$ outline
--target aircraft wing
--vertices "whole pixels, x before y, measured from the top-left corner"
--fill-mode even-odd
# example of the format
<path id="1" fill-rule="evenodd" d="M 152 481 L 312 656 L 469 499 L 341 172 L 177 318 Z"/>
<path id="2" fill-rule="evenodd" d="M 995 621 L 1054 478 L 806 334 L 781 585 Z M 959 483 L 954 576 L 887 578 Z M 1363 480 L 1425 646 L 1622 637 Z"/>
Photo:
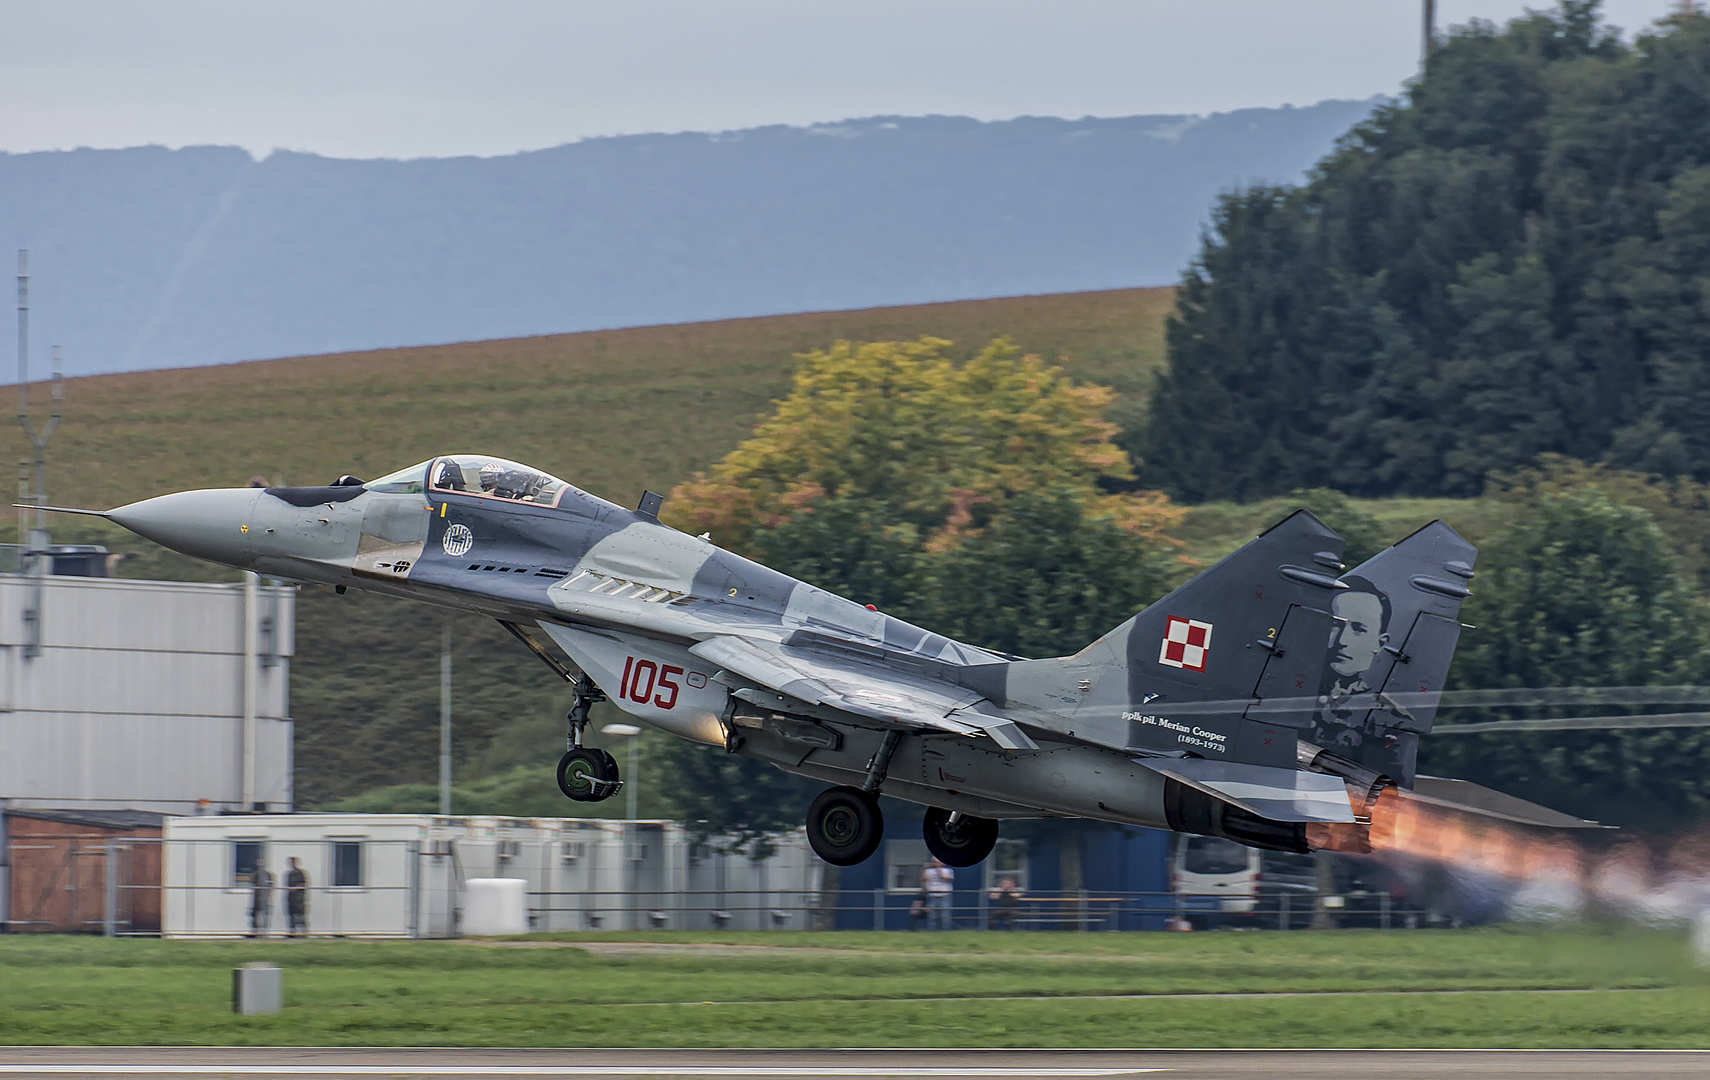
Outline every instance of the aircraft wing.
<path id="1" fill-rule="evenodd" d="M 726 634 L 707 638 L 690 647 L 689 652 L 734 674 L 791 697 L 878 720 L 966 735 L 985 734 L 1007 749 L 1038 749 L 1037 745 L 1010 719 L 981 711 L 986 698 L 964 688 L 887 669 L 884 665 L 831 657 L 760 638 Z"/>
<path id="2" fill-rule="evenodd" d="M 993 708 L 984 696 L 952 683 L 901 670 L 886 663 L 881 652 L 868 656 L 788 645 L 785 640 L 798 634 L 798 629 L 734 616 L 711 605 L 680 606 L 663 602 L 665 590 L 641 590 L 592 591 L 580 579 L 594 575 L 576 575 L 550 590 L 555 607 L 575 620 L 691 640 L 690 653 L 745 680 L 790 697 L 877 720 L 967 735 L 986 734 L 1006 749 L 1038 749 L 1037 745 L 1010 719 L 983 710 Z M 851 639 L 842 644 L 861 646 Z"/>

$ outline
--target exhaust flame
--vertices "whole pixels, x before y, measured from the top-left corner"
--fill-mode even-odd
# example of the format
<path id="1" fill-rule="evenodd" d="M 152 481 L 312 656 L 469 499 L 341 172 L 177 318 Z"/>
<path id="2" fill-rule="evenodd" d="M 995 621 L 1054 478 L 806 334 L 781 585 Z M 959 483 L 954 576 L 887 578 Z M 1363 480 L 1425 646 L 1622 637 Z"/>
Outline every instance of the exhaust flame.
<path id="1" fill-rule="evenodd" d="M 1593 845 L 1563 832 L 1532 828 L 1416 802 L 1387 787 L 1372 807 L 1370 825 L 1330 825 L 1309 827 L 1307 840 L 1314 849 L 1373 856 L 1398 869 L 1429 864 L 1459 877 L 1480 879 L 1506 886 L 1508 913 L 1515 918 L 1553 920 L 1578 917 L 1594 909 L 1654 925 L 1687 923 L 1710 910 L 1710 837 L 1695 833 L 1658 847 L 1629 836 L 1607 846 Z"/>

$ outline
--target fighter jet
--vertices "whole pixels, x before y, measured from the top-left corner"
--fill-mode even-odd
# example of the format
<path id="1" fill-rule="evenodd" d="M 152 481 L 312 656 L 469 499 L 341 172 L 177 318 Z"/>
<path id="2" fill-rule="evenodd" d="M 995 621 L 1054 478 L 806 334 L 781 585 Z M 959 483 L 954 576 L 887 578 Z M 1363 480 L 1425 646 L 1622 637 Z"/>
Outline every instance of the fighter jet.
<path id="1" fill-rule="evenodd" d="M 947 865 L 970 866 L 991 852 L 1003 818 L 1078 817 L 1223 837 L 1279 850 L 1362 849 L 1374 806 L 1385 793 L 1463 806 L 1534 824 L 1587 824 L 1471 785 L 1415 776 L 1414 749 L 1431 720 L 1454 647 L 1476 552 L 1447 526 L 1436 522 L 1346 574 L 1340 537 L 1307 512 L 1297 512 L 1072 656 L 1028 660 L 956 641 L 778 572 L 659 522 L 660 496 L 648 491 L 634 511 L 594 496 L 548 473 L 493 456 L 456 453 L 366 482 L 346 475 L 329 486 L 185 490 L 95 514 L 188 555 L 296 582 L 375 590 L 495 618 L 574 689 L 556 782 L 572 801 L 609 799 L 622 785 L 613 756 L 585 742 L 590 706 L 604 700 L 657 728 L 828 783 L 805 814 L 810 845 L 831 864 L 854 865 L 875 853 L 883 831 L 879 794 L 923 804 L 925 843 Z"/>

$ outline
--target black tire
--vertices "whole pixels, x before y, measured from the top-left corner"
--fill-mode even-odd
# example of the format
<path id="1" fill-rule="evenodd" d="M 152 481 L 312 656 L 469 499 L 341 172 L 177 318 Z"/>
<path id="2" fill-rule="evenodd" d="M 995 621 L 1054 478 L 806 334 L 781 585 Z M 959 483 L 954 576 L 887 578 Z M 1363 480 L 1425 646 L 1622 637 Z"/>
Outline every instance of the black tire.
<path id="1" fill-rule="evenodd" d="M 618 768 L 612 756 L 601 748 L 583 747 L 567 751 L 559 760 L 556 771 L 557 783 L 562 793 L 571 800 L 582 802 L 600 802 L 609 794 L 597 794 L 591 779 L 609 781 L 618 779 Z"/>
<path id="2" fill-rule="evenodd" d="M 876 798 L 856 788 L 841 786 L 827 789 L 813 800 L 807 814 L 806 829 L 810 845 L 819 857 L 836 866 L 850 866 L 863 862 L 876 852 L 882 840 L 883 818 Z"/>
<path id="3" fill-rule="evenodd" d="M 998 821 L 963 815 L 953 828 L 950 824 L 950 811 L 930 806 L 923 816 L 923 833 L 926 845 L 931 854 L 948 866 L 961 868 L 973 866 L 985 860 L 992 852 L 999 834 Z"/>

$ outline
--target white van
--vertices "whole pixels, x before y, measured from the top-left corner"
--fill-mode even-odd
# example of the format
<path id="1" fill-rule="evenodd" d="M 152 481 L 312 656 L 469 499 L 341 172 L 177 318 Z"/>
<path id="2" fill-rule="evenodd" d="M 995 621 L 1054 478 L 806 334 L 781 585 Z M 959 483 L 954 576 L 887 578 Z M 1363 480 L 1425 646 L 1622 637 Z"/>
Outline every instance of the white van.
<path id="1" fill-rule="evenodd" d="M 1199 903 L 1189 902 L 1188 908 L 1242 915 L 1253 914 L 1257 902 L 1261 872 L 1261 852 L 1228 839 L 1198 835 L 1181 835 L 1176 847 L 1172 865 L 1173 892 L 1180 897 L 1198 898 Z"/>

